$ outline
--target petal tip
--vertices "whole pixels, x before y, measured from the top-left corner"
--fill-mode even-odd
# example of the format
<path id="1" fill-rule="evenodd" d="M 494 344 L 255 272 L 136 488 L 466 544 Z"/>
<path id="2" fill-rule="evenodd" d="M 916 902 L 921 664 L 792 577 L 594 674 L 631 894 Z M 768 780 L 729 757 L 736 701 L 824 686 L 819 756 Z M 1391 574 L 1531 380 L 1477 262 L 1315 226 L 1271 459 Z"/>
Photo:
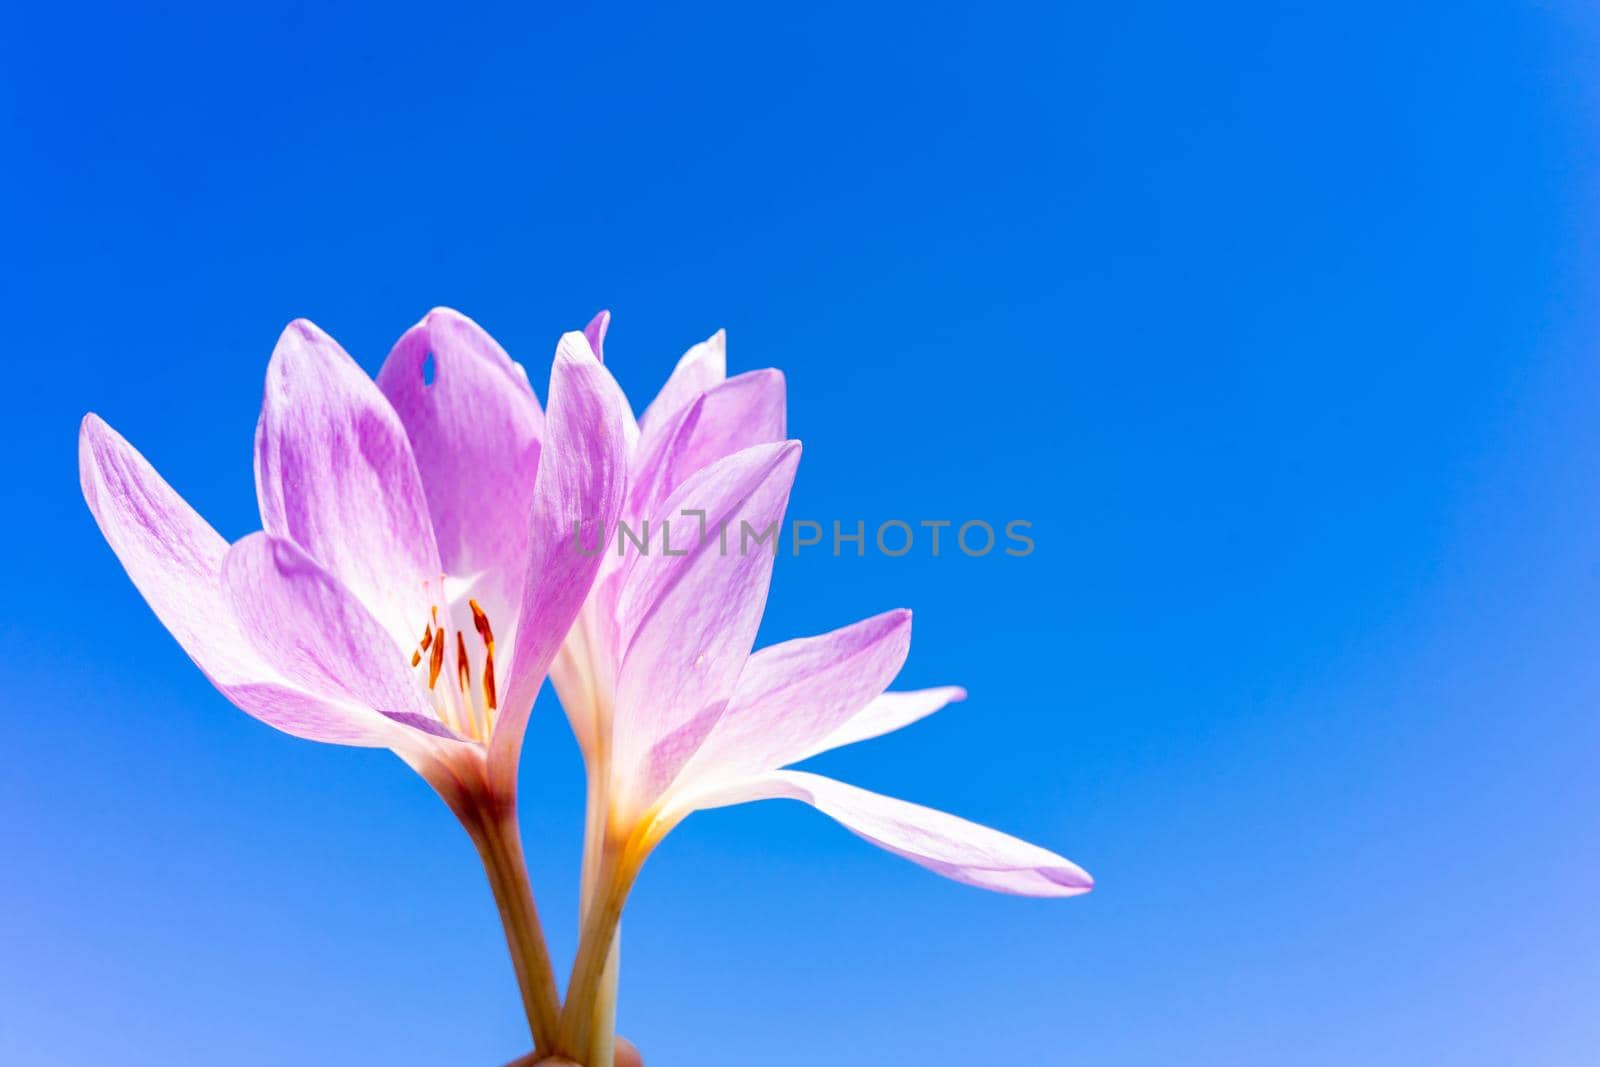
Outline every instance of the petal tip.
<path id="1" fill-rule="evenodd" d="M 603 309 L 594 315 L 583 331 L 598 359 L 604 362 L 604 341 L 609 328 L 611 317 L 610 310 Z"/>
<path id="2" fill-rule="evenodd" d="M 315 341 L 326 335 L 313 321 L 303 317 L 297 317 L 287 324 L 281 336 L 283 340 L 297 338 L 302 340 Z"/>
<path id="3" fill-rule="evenodd" d="M 581 365 L 600 362 L 599 358 L 585 333 L 581 331 L 568 331 L 562 335 L 558 343 L 555 359 L 555 363 L 569 365 Z"/>
<path id="4" fill-rule="evenodd" d="M 1076 896 L 1090 893 L 1095 887 L 1095 879 L 1087 872 L 1075 864 L 1041 873 L 1052 882 L 1066 890 L 1060 896 Z"/>

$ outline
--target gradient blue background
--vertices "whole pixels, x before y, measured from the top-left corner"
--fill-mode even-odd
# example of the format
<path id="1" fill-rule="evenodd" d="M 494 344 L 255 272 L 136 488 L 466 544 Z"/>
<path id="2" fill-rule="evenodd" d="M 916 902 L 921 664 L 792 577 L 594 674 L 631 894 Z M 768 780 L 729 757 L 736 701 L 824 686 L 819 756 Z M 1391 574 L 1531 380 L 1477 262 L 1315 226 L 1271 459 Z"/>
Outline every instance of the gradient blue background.
<path id="1" fill-rule="evenodd" d="M 7 760 L 0 778 L 0 1062 L 23 1064 L 497 1064 L 526 1046 L 501 934 L 468 841 L 421 782 L 389 755 L 302 743 L 261 727 L 216 696 L 147 610 L 94 529 L 75 484 L 76 423 L 91 408 L 117 426 L 230 538 L 256 528 L 249 449 L 267 355 L 289 318 L 309 315 L 374 370 L 396 336 L 435 303 L 478 317 L 541 380 L 558 333 L 612 308 L 611 365 L 641 404 L 688 343 L 726 325 L 734 368 L 783 367 L 804 455 L 793 516 L 1032 520 L 1038 548 L 1030 558 L 783 559 L 762 640 L 820 631 L 899 604 L 919 613 L 905 684 L 966 683 L 972 700 L 898 736 L 820 759 L 820 770 L 1001 826 L 1059 849 L 1098 875 L 1098 891 L 1077 901 L 1012 900 L 948 883 L 865 845 L 801 805 L 770 803 L 694 817 L 651 859 L 627 915 L 621 1020 L 655 1067 L 769 1064 L 1589 1064 L 1600 1055 L 1600 773 L 1600 332 L 1596 309 L 1600 27 L 1587 3 L 1534 4 L 1086 4 L 557 7 L 493 12 L 29 5 L 8 17 L 0 178 L 5 315 L 3 455 Z M 529 738 L 523 821 L 554 952 L 570 960 L 581 806 L 580 762 L 548 693 Z"/>

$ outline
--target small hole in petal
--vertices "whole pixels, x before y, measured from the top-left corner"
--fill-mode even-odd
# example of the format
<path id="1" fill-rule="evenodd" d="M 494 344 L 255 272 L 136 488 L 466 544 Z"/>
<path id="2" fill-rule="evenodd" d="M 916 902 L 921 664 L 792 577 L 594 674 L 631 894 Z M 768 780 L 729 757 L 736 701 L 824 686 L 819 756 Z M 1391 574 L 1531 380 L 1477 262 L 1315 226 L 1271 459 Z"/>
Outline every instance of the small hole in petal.
<path id="1" fill-rule="evenodd" d="M 425 387 L 430 387 L 435 383 L 437 370 L 434 354 L 429 352 L 422 363 L 421 372 L 422 380 Z"/>

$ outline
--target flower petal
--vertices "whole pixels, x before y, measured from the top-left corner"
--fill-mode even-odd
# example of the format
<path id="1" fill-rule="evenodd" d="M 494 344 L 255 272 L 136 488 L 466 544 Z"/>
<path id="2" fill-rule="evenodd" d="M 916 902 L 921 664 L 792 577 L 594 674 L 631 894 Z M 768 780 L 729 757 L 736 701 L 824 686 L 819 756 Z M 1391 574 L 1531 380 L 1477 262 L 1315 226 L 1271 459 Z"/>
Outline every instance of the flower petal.
<path id="1" fill-rule="evenodd" d="M 674 787 L 694 788 L 771 771 L 802 758 L 881 694 L 903 666 L 910 644 L 911 612 L 903 610 L 890 611 L 823 635 L 787 641 L 755 652 L 745 663 L 728 706 Z"/>
<path id="2" fill-rule="evenodd" d="M 892 798 L 807 772 L 779 771 L 731 784 L 696 797 L 695 808 L 708 808 L 768 798 L 790 798 L 810 804 L 869 842 L 953 880 L 991 890 L 1024 896 L 1061 897 L 1080 895 L 1093 889 L 1093 878 L 1075 864 L 1047 850 L 1004 833 L 940 811 Z"/>
<path id="3" fill-rule="evenodd" d="M 754 445 L 778 442 L 785 438 L 785 381 L 780 371 L 769 369 L 745 373 L 712 386 L 667 420 L 657 422 L 642 436 L 631 471 L 628 515 L 632 518 L 653 516 L 667 496 L 690 475 L 717 460 Z"/>
<path id="4" fill-rule="evenodd" d="M 659 424 L 664 424 L 701 394 L 726 378 L 726 331 L 719 330 L 707 340 L 693 346 L 680 358 L 668 380 L 638 420 L 641 436 L 647 435 Z"/>
<path id="5" fill-rule="evenodd" d="M 543 416 L 525 373 L 481 327 L 459 312 L 439 307 L 400 337 L 377 377 L 377 385 L 397 413 L 414 452 L 444 572 L 467 583 L 467 595 L 479 600 L 500 639 L 510 644 L 525 582 L 533 489 L 538 463 Z M 432 358 L 432 380 L 425 380 L 425 367 Z"/>
<path id="6" fill-rule="evenodd" d="M 789 762 L 796 762 L 842 746 L 877 737 L 898 730 L 934 713 L 950 703 L 966 700 L 966 690 L 952 685 L 912 691 L 882 693 L 854 715 L 848 717 L 832 732 Z"/>
<path id="7" fill-rule="evenodd" d="M 444 736 L 452 735 L 440 725 L 420 681 L 420 672 L 411 667 L 403 650 L 351 591 L 289 539 L 256 532 L 230 547 L 222 563 L 222 584 L 243 632 L 262 657 L 286 678 L 302 688 L 376 710 L 387 717 Z"/>
<path id="8" fill-rule="evenodd" d="M 264 529 L 292 540 L 341 581 L 375 614 L 400 644 L 419 638 L 433 606 L 446 604 L 438 551 L 416 461 L 398 416 L 378 388 L 331 338 L 307 321 L 297 320 L 284 331 L 270 363 L 256 442 L 256 478 Z"/>
<path id="9" fill-rule="evenodd" d="M 492 741 L 493 758 L 500 767 L 513 769 L 529 711 L 542 681 L 589 592 L 603 557 L 599 550 L 588 556 L 577 545 L 574 530 L 581 529 L 581 544 L 592 547 L 612 527 L 622 506 L 627 460 L 622 422 L 627 403 L 618 385 L 594 355 L 582 333 L 569 333 L 560 340 L 552 369 L 542 455 L 534 492 L 529 568 L 521 600 L 520 620 L 504 689 L 506 693 Z"/>
<path id="10" fill-rule="evenodd" d="M 291 683 L 264 661 L 242 631 L 221 588 L 221 567 L 229 546 L 123 438 L 93 414 L 84 419 L 80 433 L 80 475 L 84 497 L 106 539 L 134 583 L 159 618 L 209 680 L 241 710 L 286 733 L 312 740 L 366 746 L 386 746 L 394 739 L 397 727 L 369 710 L 309 693 Z"/>
<path id="11" fill-rule="evenodd" d="M 620 789 L 633 804 L 648 805 L 672 780 L 725 707 L 754 639 L 765 605 L 781 520 L 800 456 L 798 441 L 757 446 L 728 457 L 691 476 L 668 500 L 652 524 L 649 554 L 634 549 L 623 578 L 616 617 L 624 626 L 613 726 L 614 760 Z M 754 534 L 770 533 L 769 548 L 746 540 L 746 527 Z M 703 526 L 682 514 L 690 508 L 704 512 Z"/>
<path id="12" fill-rule="evenodd" d="M 607 310 L 602 310 L 594 316 L 584 330 L 584 334 L 598 361 L 604 362 L 604 353 L 603 349 L 604 339 L 608 330 L 611 317 L 611 313 Z"/>

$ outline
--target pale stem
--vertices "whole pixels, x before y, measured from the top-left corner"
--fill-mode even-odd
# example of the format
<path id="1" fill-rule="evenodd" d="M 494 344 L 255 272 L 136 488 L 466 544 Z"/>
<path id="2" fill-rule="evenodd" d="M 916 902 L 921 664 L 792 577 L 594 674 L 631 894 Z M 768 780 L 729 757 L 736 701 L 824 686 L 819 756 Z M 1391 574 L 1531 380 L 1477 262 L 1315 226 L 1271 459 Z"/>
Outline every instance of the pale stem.
<path id="1" fill-rule="evenodd" d="M 588 789 L 585 842 L 582 871 L 580 913 L 586 921 L 602 875 L 609 810 L 607 802 L 606 759 L 598 752 L 588 763 Z M 620 929 L 614 925 L 605 965 L 588 1016 L 590 1035 L 583 1047 L 583 1062 L 594 1067 L 610 1067 L 615 1058 L 615 1016 L 619 969 Z M 589 927 L 585 924 L 585 937 L 589 935 Z"/>
<path id="2" fill-rule="evenodd" d="M 506 803 L 489 810 L 475 809 L 461 817 L 481 856 L 500 915 L 536 1053 L 548 1053 L 554 1049 L 561 1012 L 556 984 L 526 870 L 514 807 Z"/>
<path id="3" fill-rule="evenodd" d="M 584 1057 L 593 1047 L 601 987 L 631 875 L 617 864 L 615 851 L 608 847 L 603 852 L 602 871 L 595 898 L 585 916 L 578 952 L 569 984 L 567 1001 L 562 1013 L 559 1047 L 568 1056 Z"/>
<path id="4" fill-rule="evenodd" d="M 591 807 L 591 836 L 597 839 L 598 847 L 585 850 L 595 857 L 584 879 L 587 890 L 580 941 L 562 1014 L 558 1048 L 566 1055 L 595 1064 L 609 1065 L 610 1060 L 593 1058 L 614 1048 L 614 1019 L 616 968 L 614 951 L 620 914 L 645 850 L 629 847 L 630 842 L 607 832 L 607 812 Z"/>

